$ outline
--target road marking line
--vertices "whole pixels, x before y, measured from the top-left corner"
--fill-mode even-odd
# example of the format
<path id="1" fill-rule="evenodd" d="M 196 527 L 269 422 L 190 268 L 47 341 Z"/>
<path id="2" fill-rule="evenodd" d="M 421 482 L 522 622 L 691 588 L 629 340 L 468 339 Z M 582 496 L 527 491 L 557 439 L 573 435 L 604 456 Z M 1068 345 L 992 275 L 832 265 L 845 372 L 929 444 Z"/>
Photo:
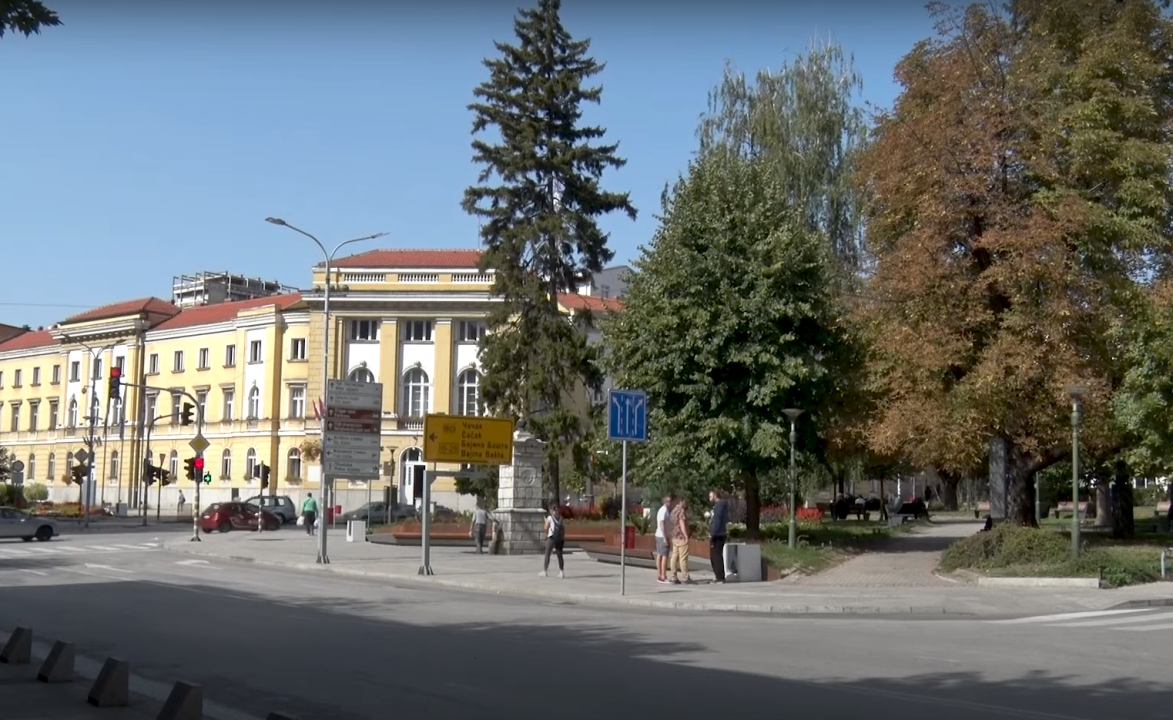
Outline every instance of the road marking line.
<path id="1" fill-rule="evenodd" d="M 1051 621 L 1058 621 L 1137 613 L 1142 612 L 1150 612 L 1153 608 L 1144 608 L 1140 609 L 1130 609 L 1080 612 L 1061 614 L 1037 616 L 1007 620 L 986 621 L 991 624 L 1010 624 L 1043 623 Z"/>
<path id="2" fill-rule="evenodd" d="M 114 567 L 106 565 L 92 564 L 86 563 L 85 567 L 92 569 L 98 569 L 123 573 L 134 574 L 134 571 Z"/>
<path id="3" fill-rule="evenodd" d="M 1145 632 L 1161 630 L 1168 630 L 1173 629 L 1173 623 L 1166 623 L 1162 624 L 1148 626 L 1136 627 L 1118 628 L 1123 631 L 1140 632 Z"/>
<path id="4" fill-rule="evenodd" d="M 118 549 L 110 546 L 96 545 L 89 546 L 85 546 L 93 550 L 108 551 L 115 551 Z"/>
<path id="5" fill-rule="evenodd" d="M 45 572 L 31 569 L 21 569 L 21 571 L 32 574 L 40 576 L 48 576 L 49 574 Z"/>
<path id="6" fill-rule="evenodd" d="M 44 547 L 33 547 L 29 550 L 35 553 L 46 554 L 55 554 L 61 551 L 54 548 Z"/>
<path id="7" fill-rule="evenodd" d="M 62 545 L 58 548 L 63 551 L 78 553 L 86 552 L 86 547 L 82 546 Z"/>
<path id="8" fill-rule="evenodd" d="M 23 550 L 17 550 L 13 549 L 9 550 L 0 550 L 0 554 L 6 555 L 12 557 L 18 557 L 27 556 L 29 553 L 29 551 Z"/>
<path id="9" fill-rule="evenodd" d="M 114 546 L 115 548 L 131 550 L 138 551 L 144 551 L 150 549 L 140 545 L 120 544 Z"/>
<path id="10" fill-rule="evenodd" d="M 1135 616 L 1121 618 L 1070 623 L 1047 624 L 1046 627 L 1099 627 L 1141 623 L 1150 622 L 1157 620 L 1165 620 L 1173 618 L 1173 612 L 1165 612 L 1151 615 Z"/>

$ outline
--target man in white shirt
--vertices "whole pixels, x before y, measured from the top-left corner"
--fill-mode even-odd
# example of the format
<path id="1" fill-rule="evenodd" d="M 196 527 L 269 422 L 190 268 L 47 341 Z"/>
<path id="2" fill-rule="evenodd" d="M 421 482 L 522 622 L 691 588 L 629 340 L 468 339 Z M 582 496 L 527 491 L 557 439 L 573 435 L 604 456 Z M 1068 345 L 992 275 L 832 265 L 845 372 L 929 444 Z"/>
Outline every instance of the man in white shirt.
<path id="1" fill-rule="evenodd" d="M 670 584 L 667 575 L 668 561 L 670 553 L 670 548 L 668 527 L 670 511 L 675 500 L 674 494 L 670 493 L 664 496 L 661 506 L 657 512 L 656 519 L 655 541 L 656 545 L 656 564 L 658 572 L 658 583 L 663 584 Z"/>
<path id="2" fill-rule="evenodd" d="M 471 520 L 470 536 L 475 539 L 476 549 L 477 554 L 483 554 L 486 537 L 487 526 L 490 520 L 490 514 L 480 506 L 479 499 L 473 512 Z"/>

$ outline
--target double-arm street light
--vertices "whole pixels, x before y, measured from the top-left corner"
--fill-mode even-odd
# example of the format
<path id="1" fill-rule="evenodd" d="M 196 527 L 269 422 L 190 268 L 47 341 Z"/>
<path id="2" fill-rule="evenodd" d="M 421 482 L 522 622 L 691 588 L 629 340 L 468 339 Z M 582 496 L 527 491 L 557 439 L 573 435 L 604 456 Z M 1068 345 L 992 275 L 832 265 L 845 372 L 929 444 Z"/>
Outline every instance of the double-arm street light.
<path id="1" fill-rule="evenodd" d="M 786 409 L 782 412 L 789 418 L 791 425 L 789 438 L 790 448 L 790 486 L 788 544 L 789 548 L 795 548 L 797 543 L 796 520 L 796 457 L 795 452 L 797 438 L 796 429 L 796 421 L 805 411 L 800 409 Z"/>
<path id="2" fill-rule="evenodd" d="M 343 247 L 354 243 L 381 238 L 388 234 L 382 232 L 341 242 L 329 253 L 324 244 L 315 236 L 286 222 L 283 218 L 267 217 L 266 222 L 290 229 L 312 240 L 322 252 L 325 260 L 325 279 L 324 292 L 322 357 L 323 361 L 322 380 L 322 394 L 324 399 L 330 372 L 330 357 L 329 353 L 330 333 L 330 301 L 331 267 L 334 256 Z M 327 524 L 324 519 L 324 511 L 330 501 L 328 493 L 330 488 L 325 472 L 321 474 L 320 491 L 323 512 L 318 514 L 323 517 L 319 534 L 317 563 L 322 564 L 329 563 L 327 551 Z M 324 418 L 322 424 L 324 430 Z"/>

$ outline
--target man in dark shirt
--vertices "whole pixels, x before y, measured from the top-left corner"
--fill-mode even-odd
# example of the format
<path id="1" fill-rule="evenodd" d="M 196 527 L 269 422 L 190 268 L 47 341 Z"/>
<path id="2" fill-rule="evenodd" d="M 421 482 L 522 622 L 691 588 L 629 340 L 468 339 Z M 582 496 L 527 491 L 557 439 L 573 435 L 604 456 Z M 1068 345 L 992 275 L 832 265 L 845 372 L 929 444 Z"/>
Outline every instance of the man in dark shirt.
<path id="1" fill-rule="evenodd" d="M 709 499 L 713 503 L 710 524 L 710 559 L 715 578 L 715 583 L 721 584 L 725 583 L 725 573 L 723 552 L 727 539 L 729 516 L 729 503 L 722 491 L 715 489 L 710 492 Z"/>

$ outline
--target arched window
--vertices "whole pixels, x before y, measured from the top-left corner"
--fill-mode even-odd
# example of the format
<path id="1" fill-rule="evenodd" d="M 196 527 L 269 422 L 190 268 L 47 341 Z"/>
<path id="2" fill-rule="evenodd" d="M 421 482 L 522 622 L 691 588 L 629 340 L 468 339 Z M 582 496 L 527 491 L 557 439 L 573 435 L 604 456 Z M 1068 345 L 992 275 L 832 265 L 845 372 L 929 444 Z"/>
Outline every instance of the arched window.
<path id="1" fill-rule="evenodd" d="M 479 372 L 470 368 L 462 372 L 458 377 L 458 403 L 457 414 L 476 417 L 480 414 L 479 401 L 479 385 L 481 377 Z"/>
<path id="2" fill-rule="evenodd" d="M 261 416 L 261 409 L 260 392 L 259 388 L 255 386 L 249 390 L 248 399 L 248 419 L 259 419 Z"/>
<path id="3" fill-rule="evenodd" d="M 257 453 L 255 448 L 249 448 L 246 453 L 246 463 L 245 472 L 246 478 L 250 480 L 253 479 L 257 463 Z"/>
<path id="4" fill-rule="evenodd" d="M 115 426 L 121 425 L 124 421 L 124 409 L 122 399 L 116 396 L 112 401 L 111 414 L 110 423 Z"/>
<path id="5" fill-rule="evenodd" d="M 367 368 L 363 367 L 359 367 L 352 371 L 349 376 L 349 381 L 371 383 L 375 382 L 374 374 Z"/>
<path id="6" fill-rule="evenodd" d="M 231 452 L 229 449 L 225 448 L 222 453 L 221 466 L 221 479 L 231 479 L 232 461 Z"/>
<path id="7" fill-rule="evenodd" d="M 36 458 L 35 454 L 30 454 L 26 466 L 26 472 L 25 476 L 27 480 L 34 480 L 36 476 Z"/>
<path id="8" fill-rule="evenodd" d="M 293 478 L 301 478 L 302 467 L 301 452 L 299 448 L 291 448 L 288 454 L 286 479 Z"/>
<path id="9" fill-rule="evenodd" d="M 91 399 L 89 418 L 88 416 L 87 421 L 94 422 L 100 422 L 102 418 L 101 411 L 101 406 L 100 399 L 96 396 Z"/>
<path id="10" fill-rule="evenodd" d="M 120 472 L 120 455 L 118 451 L 112 451 L 109 460 L 109 479 L 118 479 Z"/>
<path id="11" fill-rule="evenodd" d="M 50 482 L 56 481 L 58 479 L 56 475 L 56 457 L 55 453 L 51 453 L 48 457 L 47 478 Z"/>
<path id="12" fill-rule="evenodd" d="M 169 459 L 169 472 L 173 480 L 177 479 L 179 470 L 178 465 L 178 453 L 176 450 L 172 450 Z"/>
<path id="13" fill-rule="evenodd" d="M 67 417 L 67 427 L 72 428 L 76 428 L 78 423 L 78 404 L 76 398 L 72 398 L 69 403 Z"/>
<path id="14" fill-rule="evenodd" d="M 430 405 L 430 388 L 428 375 L 420 368 L 413 368 L 403 375 L 402 415 L 407 418 L 421 418 L 428 413 Z"/>
<path id="15" fill-rule="evenodd" d="M 71 474 L 73 466 L 73 452 L 71 451 L 66 454 L 65 469 L 63 477 Z"/>

